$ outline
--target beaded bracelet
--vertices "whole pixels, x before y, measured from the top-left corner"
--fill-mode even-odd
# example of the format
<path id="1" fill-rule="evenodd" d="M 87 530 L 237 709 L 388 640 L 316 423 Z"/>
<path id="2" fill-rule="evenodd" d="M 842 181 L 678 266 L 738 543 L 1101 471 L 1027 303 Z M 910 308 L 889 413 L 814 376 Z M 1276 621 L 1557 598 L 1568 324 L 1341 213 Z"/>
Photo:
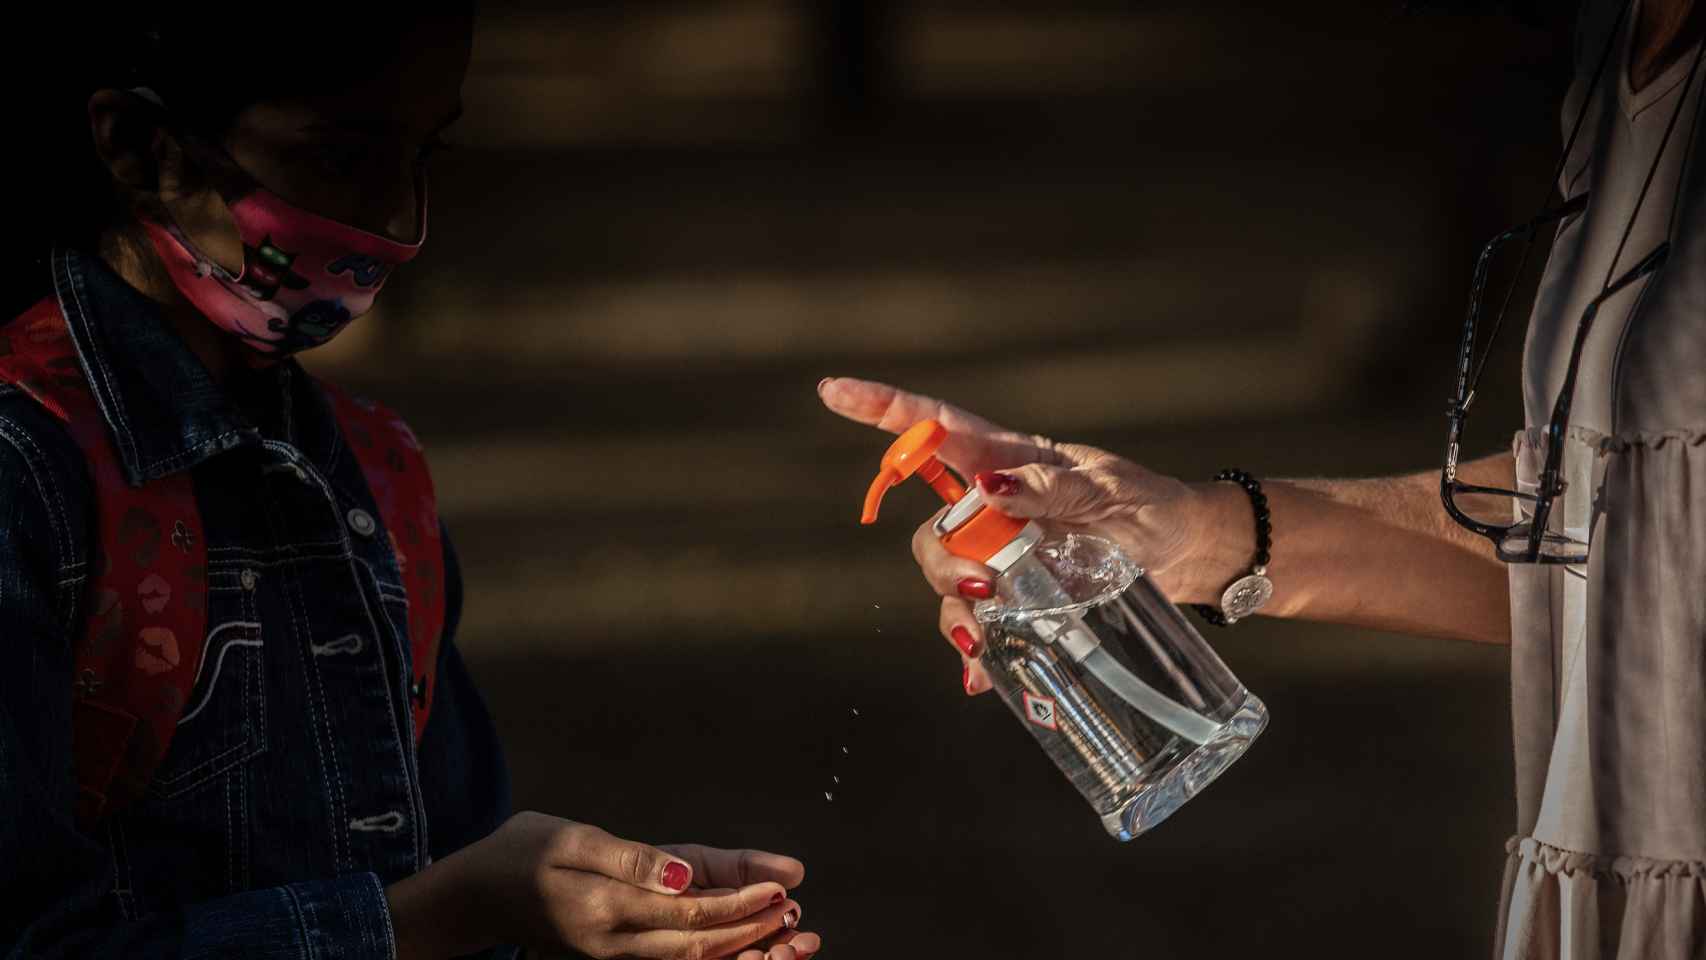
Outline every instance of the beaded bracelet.
<path id="1" fill-rule="evenodd" d="M 1266 574 L 1270 561 L 1271 527 L 1267 499 L 1262 491 L 1260 482 L 1243 470 L 1228 467 L 1213 478 L 1217 482 L 1234 482 L 1243 488 L 1250 498 L 1254 510 L 1256 537 L 1256 551 L 1251 572 L 1237 580 L 1225 590 L 1219 610 L 1208 604 L 1192 604 L 1193 608 L 1211 625 L 1227 626 L 1251 614 L 1271 597 L 1273 586 Z"/>

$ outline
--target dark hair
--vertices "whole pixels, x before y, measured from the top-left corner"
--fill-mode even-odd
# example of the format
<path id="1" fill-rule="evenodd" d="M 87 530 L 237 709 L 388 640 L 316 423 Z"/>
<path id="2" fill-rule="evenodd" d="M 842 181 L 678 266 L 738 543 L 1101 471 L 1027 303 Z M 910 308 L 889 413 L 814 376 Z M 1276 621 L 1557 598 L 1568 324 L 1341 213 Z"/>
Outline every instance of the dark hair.
<path id="1" fill-rule="evenodd" d="M 387 4 L 309 2 L 293 4 L 287 16 L 254 4 L 212 4 L 204 1 L 118 5 L 97 13 L 84 7 L 54 12 L 40 28 L 11 31 L 8 67 L 20 73 L 5 89 L 27 92 L 15 117 L 21 124 L 6 153 L 17 183 L 7 230 L 1 323 L 46 292 L 46 257 L 54 243 L 91 250 L 102 231 L 125 216 L 124 207 L 92 143 L 86 109 L 89 98 L 97 89 L 149 87 L 166 102 L 173 125 L 188 133 L 220 138 L 244 106 L 281 96 L 325 94 L 346 87 L 364 69 L 377 69 L 401 44 L 398 13 Z M 416 14 L 471 15 L 473 0 L 425 7 Z"/>

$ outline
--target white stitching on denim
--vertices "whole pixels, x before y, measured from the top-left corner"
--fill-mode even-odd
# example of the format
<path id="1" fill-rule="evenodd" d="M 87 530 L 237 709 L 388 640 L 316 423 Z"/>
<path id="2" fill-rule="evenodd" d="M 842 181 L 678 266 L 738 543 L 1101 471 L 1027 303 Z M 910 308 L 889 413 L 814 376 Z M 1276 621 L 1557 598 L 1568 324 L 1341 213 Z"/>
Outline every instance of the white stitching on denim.
<path id="1" fill-rule="evenodd" d="M 118 404 L 117 393 L 111 381 L 111 371 L 103 364 L 96 364 L 85 353 L 81 344 L 76 336 L 69 336 L 84 371 L 99 376 L 109 400 L 97 404 L 103 418 L 114 431 L 116 440 L 128 451 L 131 462 L 139 464 L 140 457 L 124 411 Z M 70 280 L 70 294 L 79 316 L 87 319 L 87 311 L 83 304 L 80 278 L 72 275 L 63 251 L 56 249 L 52 253 L 54 286 L 61 311 L 67 318 L 68 333 L 71 326 L 61 280 Z"/>
<path id="2" fill-rule="evenodd" d="M 255 556 L 273 553 L 290 553 L 299 552 L 312 548 L 324 548 L 339 549 L 346 545 L 347 539 L 312 541 L 298 543 L 291 543 L 269 548 L 254 548 L 235 545 L 219 546 L 211 546 L 206 549 L 209 554 L 230 554 L 240 556 Z M 320 558 L 316 555 L 309 558 Z"/>
<path id="3" fill-rule="evenodd" d="M 335 752 L 330 743 L 332 737 L 327 716 L 324 710 L 325 692 L 315 664 L 307 658 L 301 658 L 301 645 L 293 642 L 303 663 L 310 687 L 309 705 L 314 733 L 313 742 L 320 762 L 322 775 L 330 792 L 328 800 L 333 806 L 334 817 L 345 808 L 341 777 Z M 289 612 L 296 637 L 306 638 L 311 635 L 300 589 L 293 578 L 285 578 Z M 342 842 L 342 832 L 333 829 L 331 838 L 337 869 L 342 870 L 349 861 L 348 853 Z"/>
<path id="4" fill-rule="evenodd" d="M 328 801 L 332 806 L 333 823 L 347 807 L 335 749 L 331 747 L 332 734 L 328 719 L 323 710 L 325 691 L 315 661 L 302 655 L 301 642 L 290 644 L 297 652 L 309 685 L 308 703 L 315 733 L 313 741 L 320 763 L 322 775 L 330 789 Z M 300 589 L 294 578 L 286 577 L 282 583 L 296 638 L 307 638 L 311 635 Z M 330 831 L 336 869 L 344 870 L 351 861 L 345 832 L 334 828 Z M 336 502 L 325 482 L 315 470 L 309 469 L 309 474 L 335 509 Z M 263 441 L 263 446 L 275 453 L 289 454 L 288 446 L 272 441 Z M 339 524 L 341 546 L 346 555 L 350 547 L 347 535 Z M 270 501 L 266 501 L 270 515 L 276 517 Z"/>
<path id="5" fill-rule="evenodd" d="M 69 556 L 73 553 L 73 542 L 69 529 L 69 523 L 61 493 L 56 484 L 44 483 L 41 475 L 48 460 L 46 453 L 22 426 L 9 418 L 0 417 L 0 434 L 12 443 L 30 470 L 32 481 L 45 506 L 52 512 L 54 522 L 50 524 L 59 542 L 57 547 L 62 557 Z M 62 564 L 61 573 L 67 568 Z M 26 445 L 31 449 L 25 450 Z"/>
<path id="6" fill-rule="evenodd" d="M 113 884 L 112 891 L 118 903 L 121 916 L 127 921 L 134 921 L 137 917 L 127 844 L 123 831 L 121 818 L 109 816 L 106 820 L 106 835 L 109 860 L 113 867 Z"/>
<path id="7" fill-rule="evenodd" d="M 247 696 L 246 702 L 255 707 L 254 734 L 263 750 L 269 742 L 268 735 L 268 703 L 265 684 L 265 656 L 253 658 L 250 671 L 245 675 L 245 682 L 254 686 Z M 241 611 L 253 622 L 260 623 L 254 591 L 243 591 L 240 596 Z"/>
<path id="8" fill-rule="evenodd" d="M 249 772 L 246 768 L 240 768 L 232 772 L 238 789 L 237 811 L 241 819 L 237 827 L 239 872 L 238 877 L 238 889 L 247 889 L 249 880 L 250 844 L 250 833 L 247 823 L 248 814 Z"/>
<path id="9" fill-rule="evenodd" d="M 246 741 L 234 745 L 192 767 L 174 774 L 170 778 L 158 777 L 148 790 L 149 795 L 161 799 L 170 799 L 204 786 L 209 781 L 203 774 L 232 762 L 236 762 L 245 758 L 237 756 L 250 748 L 250 744 Z"/>
<path id="10" fill-rule="evenodd" d="M 228 877 L 228 889 L 234 891 L 238 888 L 235 873 L 233 833 L 234 803 L 232 795 L 235 788 L 234 777 L 228 777 L 225 785 L 226 815 L 226 854 Z"/>
<path id="11" fill-rule="evenodd" d="M 263 625 L 256 621 L 228 621 L 218 625 L 208 632 L 203 640 L 202 649 L 204 651 L 211 647 L 215 639 L 227 630 L 245 628 L 253 631 L 258 635 Z M 202 672 L 206 664 L 205 654 L 198 663 L 195 675 L 192 680 L 191 690 L 199 683 Z M 210 685 L 217 680 L 218 669 L 216 666 L 214 680 L 210 680 Z M 259 645 L 260 641 L 256 639 L 246 645 Z"/>
<path id="12" fill-rule="evenodd" d="M 363 648 L 365 640 L 360 633 L 349 633 L 333 641 L 322 643 L 310 643 L 310 649 L 317 656 L 324 656 L 347 653 L 352 654 L 359 653 Z"/>
<path id="13" fill-rule="evenodd" d="M 383 814 L 357 818 L 350 821 L 349 830 L 360 832 L 377 832 L 394 833 L 404 825 L 405 819 L 404 815 L 398 811 L 389 811 Z"/>
<path id="14" fill-rule="evenodd" d="M 292 462 L 276 463 L 263 464 L 261 468 L 263 476 L 269 476 L 281 473 L 291 473 L 301 481 L 306 482 L 306 473 L 300 465 Z"/>
<path id="15" fill-rule="evenodd" d="M 228 442 L 229 438 L 240 438 L 255 433 L 251 428 L 233 428 L 215 436 L 191 449 L 164 456 L 139 466 L 146 474 L 163 473 L 170 473 L 191 462 L 200 459 L 205 459 L 237 445 L 233 442 Z"/>
<path id="16" fill-rule="evenodd" d="M 398 730 L 396 718 L 398 711 L 389 676 L 383 676 L 383 657 L 381 657 L 382 671 L 382 689 L 386 692 L 387 706 L 386 714 L 392 729 L 392 742 L 396 748 L 399 762 L 409 786 L 411 804 L 417 815 L 411 818 L 416 845 L 415 856 L 415 869 L 423 869 L 421 861 L 427 850 L 426 819 L 421 813 L 424 809 L 424 799 L 421 794 L 417 771 L 411 764 L 414 754 L 408 745 L 413 745 L 413 711 L 406 703 L 404 713 L 406 729 Z M 407 683 L 409 671 L 406 648 L 401 645 L 401 640 L 406 637 L 406 632 L 400 633 L 394 628 L 387 634 L 393 641 L 392 649 Z M 381 636 L 377 619 L 364 591 L 357 592 L 376 638 Z M 350 561 L 352 574 L 360 584 L 361 579 L 356 569 L 356 563 L 367 572 L 369 582 L 377 583 L 371 565 L 360 558 L 352 557 Z M 387 626 L 392 626 L 388 610 L 385 615 Z"/>
<path id="17" fill-rule="evenodd" d="M 167 455 L 145 463 L 141 459 L 134 435 L 130 429 L 127 413 L 122 406 L 112 381 L 110 368 L 104 363 L 97 364 L 85 351 L 76 336 L 70 336 L 83 369 L 100 378 L 101 384 L 90 384 L 102 388 L 108 396 L 97 404 L 103 418 L 113 430 L 115 437 L 139 472 L 145 475 L 169 473 L 194 460 L 203 459 L 235 445 L 230 438 L 254 434 L 253 428 L 232 428 L 205 441 L 194 448 Z M 70 293 L 78 314 L 85 317 L 89 314 L 83 303 L 82 277 L 71 274 L 61 252 L 56 250 L 54 276 L 55 291 L 61 311 L 69 319 L 70 313 L 65 302 L 62 274 L 69 280 Z"/>
<path id="18" fill-rule="evenodd" d="M 7 418 L 0 417 L 0 432 L 17 450 L 30 472 L 32 480 L 43 503 L 50 513 L 49 527 L 58 543 L 56 547 L 61 561 L 56 588 L 67 588 L 77 585 L 77 590 L 56 589 L 57 611 L 63 635 L 67 640 L 75 634 L 79 620 L 79 609 L 86 564 L 82 557 L 66 563 L 65 558 L 75 555 L 77 541 L 72 537 L 62 491 L 56 483 L 44 483 L 41 474 L 45 471 L 49 458 L 37 442 L 22 426 Z M 34 457 L 23 447 L 27 446 L 36 453 Z M 80 572 L 71 575 L 72 569 Z"/>
<path id="19" fill-rule="evenodd" d="M 160 777 L 149 788 L 149 794 L 166 800 L 203 787 L 211 774 L 264 752 L 267 744 L 267 707 L 263 690 L 257 697 L 254 675 L 261 670 L 262 660 L 251 659 L 250 669 L 243 674 L 244 719 L 248 733 L 245 739 L 192 767 L 175 773 L 170 778 Z M 243 613 L 250 617 L 256 616 L 253 605 L 246 597 Z M 258 620 L 247 622 L 259 628 Z"/>
<path id="20" fill-rule="evenodd" d="M 381 917 L 380 926 L 383 934 L 386 949 L 385 956 L 393 958 L 396 954 L 396 946 L 393 933 L 393 919 L 390 913 L 388 900 L 382 889 L 378 889 L 376 899 Z M 377 887 L 379 882 L 376 876 L 370 875 L 369 884 L 373 887 Z"/>
<path id="21" fill-rule="evenodd" d="M 210 562 L 211 572 L 215 575 L 239 575 L 244 567 L 267 569 L 280 568 L 317 561 L 341 561 L 347 559 L 343 552 L 334 550 L 316 554 L 308 554 L 272 559 L 261 559 L 256 555 L 240 557 L 224 557 Z"/>
<path id="22" fill-rule="evenodd" d="M 302 903 L 293 884 L 285 884 L 278 888 L 290 907 L 299 936 L 297 938 L 298 956 L 307 960 L 309 951 L 315 942 L 314 935 L 317 931 L 311 929 L 308 918 L 304 916 Z"/>
<path id="23" fill-rule="evenodd" d="M 182 715 L 177 722 L 178 726 L 193 720 L 211 700 L 227 653 L 232 647 L 264 647 L 261 639 L 233 640 L 221 647 L 211 676 L 202 698 L 193 708 Z M 243 626 L 259 628 L 259 624 L 242 623 L 240 624 L 224 624 L 214 632 L 216 634 L 227 627 L 236 626 Z M 205 655 L 201 661 L 205 665 Z M 213 635 L 209 635 L 210 643 Z M 198 680 L 200 671 L 198 664 Z"/>

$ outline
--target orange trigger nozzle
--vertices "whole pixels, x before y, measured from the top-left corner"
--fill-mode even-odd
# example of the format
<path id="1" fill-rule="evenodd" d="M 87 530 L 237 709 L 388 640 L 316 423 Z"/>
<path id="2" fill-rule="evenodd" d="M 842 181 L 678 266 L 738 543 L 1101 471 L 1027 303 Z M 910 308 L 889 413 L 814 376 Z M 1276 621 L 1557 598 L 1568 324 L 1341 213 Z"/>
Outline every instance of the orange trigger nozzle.
<path id="1" fill-rule="evenodd" d="M 861 522 L 867 526 L 876 522 L 882 500 L 889 488 L 899 483 L 904 478 L 890 470 L 884 469 L 876 478 L 867 491 Z"/>
<path id="2" fill-rule="evenodd" d="M 958 502 L 966 493 L 965 486 L 933 456 L 948 436 L 947 429 L 935 420 L 924 420 L 914 425 L 898 437 L 884 455 L 881 470 L 869 488 L 865 500 L 862 523 L 869 524 L 876 522 L 882 499 L 888 490 L 916 473 L 950 504 Z"/>

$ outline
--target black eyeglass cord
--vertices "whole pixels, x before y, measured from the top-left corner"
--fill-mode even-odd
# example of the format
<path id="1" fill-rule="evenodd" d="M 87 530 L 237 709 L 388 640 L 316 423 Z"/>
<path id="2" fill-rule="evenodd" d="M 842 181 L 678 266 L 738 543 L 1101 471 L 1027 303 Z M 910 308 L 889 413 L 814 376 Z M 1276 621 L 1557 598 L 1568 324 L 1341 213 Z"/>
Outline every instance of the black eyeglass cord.
<path id="1" fill-rule="evenodd" d="M 1258 480 L 1248 472 L 1234 468 L 1227 468 L 1214 476 L 1216 482 L 1232 482 L 1238 484 L 1249 496 L 1254 510 L 1256 551 L 1253 565 L 1257 568 L 1266 568 L 1270 562 L 1271 532 L 1270 514 L 1267 499 Z M 1209 624 L 1222 627 L 1228 626 L 1229 622 L 1223 612 L 1213 606 L 1205 604 L 1192 604 L 1193 608 Z"/>
<path id="2" fill-rule="evenodd" d="M 1559 189 L 1558 184 L 1571 156 L 1599 88 L 1603 76 L 1622 35 L 1622 27 L 1632 5 L 1626 2 L 1610 29 L 1608 41 L 1603 49 L 1583 97 L 1583 101 L 1546 188 L 1540 211 L 1529 223 L 1537 225 L 1547 219 L 1553 190 Z M 1468 384 L 1468 397 L 1473 397 L 1486 364 L 1492 353 L 1492 345 L 1501 329 L 1518 284 L 1514 280 L 1508 287 L 1489 331 L 1487 348 L 1483 353 Z M 1520 277 L 1531 255 L 1537 227 L 1531 227 L 1514 275 Z"/>

